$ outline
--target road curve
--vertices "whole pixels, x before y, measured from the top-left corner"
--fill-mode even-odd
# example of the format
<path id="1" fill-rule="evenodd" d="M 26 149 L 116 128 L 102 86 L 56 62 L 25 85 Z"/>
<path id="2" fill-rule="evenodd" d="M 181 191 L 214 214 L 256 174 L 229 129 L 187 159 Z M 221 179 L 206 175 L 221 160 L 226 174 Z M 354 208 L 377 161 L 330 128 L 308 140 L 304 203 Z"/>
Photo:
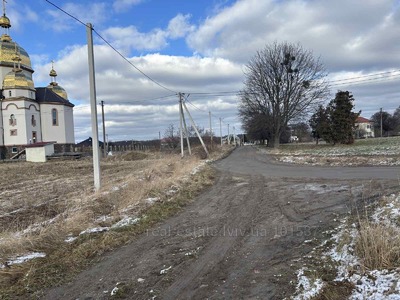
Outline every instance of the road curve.
<path id="1" fill-rule="evenodd" d="M 262 175 L 266 177 L 309 178 L 320 179 L 339 179 L 343 180 L 350 179 L 378 179 L 391 180 L 400 179 L 400 166 L 376 166 L 354 167 L 341 167 L 331 166 L 327 167 L 291 164 L 274 161 L 271 157 L 251 146 L 238 147 L 229 157 L 216 163 L 215 166 L 222 171 L 227 171 L 242 174 Z"/>
<path id="2" fill-rule="evenodd" d="M 124 299 L 165 299 L 170 300 L 183 299 L 263 299 L 280 300 L 292 296 L 295 289 L 296 273 L 303 265 L 304 260 L 327 236 L 325 232 L 339 225 L 341 216 L 346 215 L 355 204 L 373 201 L 383 194 L 399 191 L 398 177 L 400 172 L 399 167 L 315 167 L 276 163 L 265 154 L 252 147 L 237 148 L 228 158 L 214 163 L 219 172 L 215 184 L 183 209 L 180 213 L 156 225 L 127 245 L 105 256 L 96 264 L 81 273 L 70 283 L 44 292 L 41 299 L 87 299 L 106 300 L 115 298 L 110 294 L 118 287 Z"/>

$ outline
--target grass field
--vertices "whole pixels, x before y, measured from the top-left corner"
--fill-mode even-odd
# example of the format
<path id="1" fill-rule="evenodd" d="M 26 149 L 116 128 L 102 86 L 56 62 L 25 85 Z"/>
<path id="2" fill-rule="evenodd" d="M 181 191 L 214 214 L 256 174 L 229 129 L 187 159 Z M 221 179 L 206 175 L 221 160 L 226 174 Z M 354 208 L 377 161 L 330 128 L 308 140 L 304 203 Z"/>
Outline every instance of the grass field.
<path id="1" fill-rule="evenodd" d="M 337 145 L 333 146 L 328 144 L 302 143 L 282 144 L 279 149 L 269 151 L 269 153 L 274 154 L 277 160 L 284 162 L 291 163 L 319 165 L 400 165 L 400 137 L 392 137 L 388 138 L 377 138 L 356 140 L 354 144 L 348 145 Z"/>
<path id="2" fill-rule="evenodd" d="M 0 164 L 0 171 L 3 175 L 0 190 L 0 299 L 13 299 L 17 296 L 31 294 L 44 287 L 53 285 L 63 281 L 89 264 L 103 253 L 121 245 L 149 226 L 174 213 L 201 190 L 205 186 L 211 184 L 213 177 L 211 169 L 195 156 L 181 159 L 179 155 L 165 155 L 146 153 L 132 152 L 110 157 L 101 162 L 102 186 L 101 191 L 95 192 L 93 186 L 93 173 L 92 160 L 87 158 L 71 161 L 50 161 L 46 163 L 34 163 L 24 162 Z M 201 172 L 197 171 L 200 165 L 204 166 Z"/>

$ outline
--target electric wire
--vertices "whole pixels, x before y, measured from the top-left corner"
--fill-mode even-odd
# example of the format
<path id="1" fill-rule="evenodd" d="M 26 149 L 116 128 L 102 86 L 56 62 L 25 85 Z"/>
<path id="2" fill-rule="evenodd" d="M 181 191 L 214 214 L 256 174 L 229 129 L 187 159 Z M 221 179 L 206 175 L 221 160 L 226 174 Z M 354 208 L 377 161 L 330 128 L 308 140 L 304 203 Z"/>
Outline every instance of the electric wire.
<path id="1" fill-rule="evenodd" d="M 392 74 L 400 71 L 400 70 L 392 70 L 394 71 L 389 71 L 372 74 L 362 75 L 354 77 L 327 81 L 327 82 L 332 84 L 331 87 L 343 86 L 356 85 L 368 82 L 381 82 L 386 80 L 395 78 L 396 80 L 400 75 L 400 74 Z M 96 35 L 115 52 L 129 64 L 145 77 L 158 86 L 175 94 L 169 95 L 152 99 L 142 100 L 134 100 L 128 102 L 142 102 L 155 100 L 162 99 L 174 96 L 178 94 L 177 92 L 160 83 L 145 73 L 135 65 L 119 51 L 99 33 L 93 28 L 91 28 Z M 238 96 L 242 94 L 242 91 L 221 91 L 217 92 L 199 92 L 185 93 L 189 94 L 201 96 L 214 96 L 219 97 L 234 96 L 234 95 Z M 49 0 L 44 0 L 48 3 L 54 7 L 86 27 L 89 26 L 80 20 L 80 19 L 69 13 Z M 191 102 L 186 99 L 186 102 L 199 111 L 206 112 L 205 110 L 198 107 Z M 371 77 L 375 77 L 380 76 L 381 77 L 375 78 L 368 78 Z M 215 118 L 219 118 L 212 114 Z M 388 75 L 386 76 L 381 76 L 382 75 Z"/>
<path id="2" fill-rule="evenodd" d="M 154 83 L 160 87 L 164 89 L 174 93 L 177 94 L 177 92 L 171 89 L 160 83 L 145 73 L 135 65 L 119 51 L 99 33 L 93 28 L 91 26 L 91 30 L 102 40 L 115 52 L 129 64 L 133 67 L 140 73 Z M 65 14 L 72 18 L 81 24 L 88 28 L 88 25 L 83 22 L 78 18 L 74 16 L 55 4 L 48 0 L 44 0 L 48 3 Z"/>

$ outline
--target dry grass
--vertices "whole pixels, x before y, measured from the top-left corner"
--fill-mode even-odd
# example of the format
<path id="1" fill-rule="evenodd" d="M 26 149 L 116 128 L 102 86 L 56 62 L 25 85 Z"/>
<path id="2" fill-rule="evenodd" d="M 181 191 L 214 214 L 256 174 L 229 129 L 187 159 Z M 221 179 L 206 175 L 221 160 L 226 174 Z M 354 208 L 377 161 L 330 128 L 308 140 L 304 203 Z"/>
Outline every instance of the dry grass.
<path id="1" fill-rule="evenodd" d="M 341 300 L 346 299 L 351 295 L 354 288 L 354 284 L 345 281 L 341 282 L 337 281 L 328 281 L 330 282 L 325 282 L 325 285 L 321 292 L 320 292 L 318 296 L 312 298 L 312 300 Z"/>
<path id="2" fill-rule="evenodd" d="M 361 260 L 365 269 L 372 270 L 394 269 L 400 266 L 400 238 L 399 231 L 395 228 L 378 224 L 372 223 L 368 221 L 362 221 L 360 224 L 359 233 L 355 245 L 355 250 L 356 254 Z"/>
<path id="3" fill-rule="evenodd" d="M 205 167 L 203 171 L 191 177 L 190 172 L 201 162 L 195 157 L 182 159 L 175 155 L 164 155 L 128 153 L 119 157 L 111 157 L 101 162 L 102 178 L 102 189 L 94 193 L 92 163 L 90 159 L 75 161 L 49 162 L 42 164 L 25 163 L 7 164 L 0 164 L 0 172 L 5 175 L 0 188 L 0 263 L 29 252 L 46 252 L 46 258 L 36 259 L 20 265 L 13 265 L 9 268 L 0 269 L 0 299 L 11 299 L 15 296 L 29 294 L 41 288 L 62 282 L 89 264 L 101 254 L 125 243 L 136 234 L 142 232 L 149 226 L 176 212 L 199 192 L 205 186 L 211 184 L 213 177 L 211 168 Z M 126 216 L 141 217 L 144 213 L 147 218 L 142 218 L 139 224 L 108 231 L 104 233 L 79 235 L 84 229 L 114 224 Z M 64 242 L 67 236 L 79 237 L 72 243 Z M 158 198 L 151 206 L 147 198 Z"/>

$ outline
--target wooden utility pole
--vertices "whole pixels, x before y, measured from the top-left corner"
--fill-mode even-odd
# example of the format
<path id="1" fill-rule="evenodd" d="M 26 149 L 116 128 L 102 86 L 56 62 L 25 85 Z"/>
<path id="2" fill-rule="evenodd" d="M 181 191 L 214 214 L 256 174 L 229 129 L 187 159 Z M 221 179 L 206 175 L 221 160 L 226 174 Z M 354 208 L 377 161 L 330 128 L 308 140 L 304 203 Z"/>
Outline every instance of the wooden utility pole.
<path id="1" fill-rule="evenodd" d="M 104 101 L 101 101 L 102 113 L 102 119 L 103 135 L 103 156 L 104 158 L 107 157 L 107 151 L 108 149 L 106 147 L 106 137 L 105 126 L 104 109 Z"/>
<path id="2" fill-rule="evenodd" d="M 89 72 L 90 97 L 91 109 L 91 115 L 92 137 L 93 165 L 94 171 L 94 182 L 95 190 L 97 191 L 101 188 L 100 169 L 100 164 L 99 145 L 98 132 L 97 111 L 95 77 L 94 57 L 93 44 L 93 28 L 91 23 L 87 23 L 86 27 L 87 27 L 88 56 Z"/>

